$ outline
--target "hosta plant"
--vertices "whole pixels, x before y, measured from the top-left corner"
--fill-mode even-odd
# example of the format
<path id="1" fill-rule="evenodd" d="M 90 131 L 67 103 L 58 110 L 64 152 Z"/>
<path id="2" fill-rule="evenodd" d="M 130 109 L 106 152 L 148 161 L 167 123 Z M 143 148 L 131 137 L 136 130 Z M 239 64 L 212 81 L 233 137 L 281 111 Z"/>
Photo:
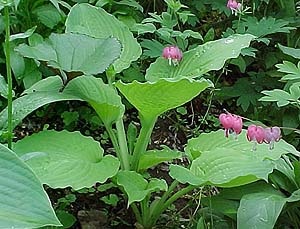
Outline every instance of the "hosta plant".
<path id="1" fill-rule="evenodd" d="M 167 47 L 163 53 L 147 70 L 144 82 L 135 81 L 128 83 L 115 80 L 117 74 L 129 67 L 132 62 L 137 60 L 141 54 L 140 45 L 126 26 L 102 9 L 83 3 L 72 7 L 66 21 L 66 31 L 62 34 L 52 34 L 44 40 L 35 33 L 28 44 L 21 44 L 14 49 L 22 56 L 55 70 L 57 74 L 39 81 L 24 91 L 22 96 L 13 101 L 11 127 L 15 127 L 31 112 L 44 105 L 58 101 L 75 100 L 85 101 L 93 108 L 103 123 L 110 137 L 116 155 L 106 153 L 98 142 L 77 132 L 45 130 L 13 143 L 12 150 L 31 168 L 42 183 L 54 188 L 71 187 L 76 190 L 85 187 L 90 187 L 97 183 L 101 184 L 110 179 L 126 194 L 128 206 L 132 208 L 136 218 L 136 226 L 140 228 L 153 228 L 160 216 L 173 202 L 198 186 L 211 185 L 222 187 L 234 187 L 262 180 L 267 181 L 269 176 L 275 168 L 275 163 L 282 155 L 291 154 L 300 155 L 292 146 L 280 140 L 271 151 L 267 146 L 258 146 L 255 152 L 251 150 L 252 146 L 247 141 L 226 139 L 221 131 L 201 135 L 198 139 L 194 139 L 189 142 L 186 152 L 191 162 L 188 168 L 177 165 L 170 165 L 170 175 L 175 179 L 170 185 L 163 179 L 151 177 L 146 179 L 142 174 L 146 170 L 163 162 L 182 157 L 182 153 L 166 148 L 159 150 L 151 150 L 147 149 L 155 123 L 159 116 L 172 109 L 187 103 L 205 90 L 213 87 L 212 82 L 202 76 L 210 71 L 221 69 L 227 60 L 238 57 L 242 49 L 248 47 L 255 36 L 247 34 L 230 36 L 226 38 L 205 43 L 183 53 L 175 46 Z M 137 109 L 141 127 L 133 143 L 128 141 L 123 118 L 126 111 L 121 95 Z M 3 133 L 7 132 L 7 121 L 10 116 L 8 107 L 0 113 L 0 126 Z M 175 191 L 179 183 L 187 183 L 186 187 Z M 244 133 L 239 125 L 236 134 Z"/>

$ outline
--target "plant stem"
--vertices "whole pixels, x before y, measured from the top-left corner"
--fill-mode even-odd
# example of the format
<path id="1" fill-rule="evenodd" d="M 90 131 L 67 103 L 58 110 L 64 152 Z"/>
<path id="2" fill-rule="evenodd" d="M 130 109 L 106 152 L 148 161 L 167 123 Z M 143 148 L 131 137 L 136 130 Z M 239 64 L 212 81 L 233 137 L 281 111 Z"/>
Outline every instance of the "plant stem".
<path id="1" fill-rule="evenodd" d="M 135 171 L 137 171 L 141 154 L 146 151 L 148 144 L 150 140 L 151 134 L 154 127 L 156 121 L 156 117 L 150 117 L 144 118 L 140 113 L 140 118 L 142 126 L 133 154 L 132 160 L 131 163 L 131 169 Z"/>
<path id="2" fill-rule="evenodd" d="M 120 150 L 120 156 L 124 166 L 124 170 L 130 170 L 129 155 L 128 146 L 126 138 L 125 130 L 124 125 L 122 118 L 116 122 L 116 126 L 118 139 Z"/>
<path id="3" fill-rule="evenodd" d="M 137 222 L 142 223 L 142 218 L 140 213 L 135 203 L 133 203 L 130 205 L 135 215 Z"/>
<path id="4" fill-rule="evenodd" d="M 143 225 L 143 226 L 151 228 L 151 226 L 155 225 L 155 224 L 159 217 L 161 213 L 167 209 L 171 204 L 179 198 L 181 197 L 195 188 L 195 186 L 189 185 L 188 186 L 182 189 L 181 189 L 173 195 L 167 200 L 162 204 L 157 205 L 157 208 L 153 210 L 153 213 L 150 218 L 147 225 Z M 173 190 L 177 185 L 176 181 L 174 181 L 170 187 L 168 191 L 168 196 L 171 192 L 171 186 Z"/>
<path id="5" fill-rule="evenodd" d="M 121 155 L 121 152 L 120 147 L 118 143 L 118 140 L 111 126 L 105 125 L 106 129 L 108 133 L 114 148 L 116 152 L 116 154 L 117 156 L 120 161 L 121 165 L 121 169 L 124 170 L 125 170 L 125 165 L 123 161 L 123 159 Z"/>
<path id="6" fill-rule="evenodd" d="M 12 143 L 13 129 L 12 120 L 13 116 L 12 109 L 12 76 L 11 72 L 10 55 L 10 30 L 9 11 L 9 6 L 5 6 L 4 8 L 5 20 L 5 33 L 6 31 L 5 40 L 5 46 L 6 66 L 7 73 L 8 93 L 7 97 L 8 101 L 8 130 L 7 128 L 8 134 L 7 140 L 8 142 L 8 148 L 11 149 L 12 147 Z"/>

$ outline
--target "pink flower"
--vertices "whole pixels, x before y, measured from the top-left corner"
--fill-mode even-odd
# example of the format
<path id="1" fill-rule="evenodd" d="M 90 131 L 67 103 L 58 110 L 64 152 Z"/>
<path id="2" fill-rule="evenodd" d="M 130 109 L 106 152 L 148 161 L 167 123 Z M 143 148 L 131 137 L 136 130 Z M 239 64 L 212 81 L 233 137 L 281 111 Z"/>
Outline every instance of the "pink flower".
<path id="1" fill-rule="evenodd" d="M 219 117 L 220 122 L 224 128 L 225 130 L 225 136 L 228 137 L 229 135 L 229 134 L 233 133 L 236 135 L 240 134 L 241 133 L 243 124 L 242 119 L 241 117 L 233 114 L 227 113 L 229 114 L 222 113 Z"/>
<path id="2" fill-rule="evenodd" d="M 264 142 L 268 144 L 269 144 L 269 148 L 272 149 L 274 148 L 274 142 L 278 142 L 280 140 L 281 136 L 281 131 L 279 127 L 275 126 L 270 128 L 265 128 L 265 135 Z"/>
<path id="3" fill-rule="evenodd" d="M 253 141 L 258 143 L 260 144 L 264 142 L 265 137 L 265 133 L 264 129 L 260 126 L 252 125 L 250 125 L 247 130 L 247 138 L 249 141 Z"/>
<path id="4" fill-rule="evenodd" d="M 175 66 L 176 65 L 181 61 L 181 60 L 183 56 L 183 54 L 181 50 L 176 46 L 168 46 L 170 47 L 165 47 L 163 50 L 162 57 L 169 60 L 169 64 L 171 65 L 171 60 Z"/>
<path id="5" fill-rule="evenodd" d="M 242 6 L 240 2 L 239 4 L 236 0 L 228 0 L 227 4 L 227 8 L 229 8 L 232 12 L 232 13 L 236 12 L 241 9 Z"/>

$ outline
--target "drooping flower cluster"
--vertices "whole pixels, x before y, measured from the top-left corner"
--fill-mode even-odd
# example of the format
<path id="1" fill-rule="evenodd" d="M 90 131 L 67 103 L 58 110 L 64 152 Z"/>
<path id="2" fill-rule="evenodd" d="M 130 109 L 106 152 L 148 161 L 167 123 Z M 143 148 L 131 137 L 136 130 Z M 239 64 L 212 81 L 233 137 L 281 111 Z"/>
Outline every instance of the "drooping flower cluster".
<path id="1" fill-rule="evenodd" d="M 281 136 L 281 132 L 280 128 L 276 126 L 272 127 L 263 128 L 263 127 L 255 125 L 250 125 L 247 130 L 247 134 L 246 135 L 248 140 L 252 142 L 254 142 L 253 150 L 256 150 L 256 143 L 261 144 L 264 142 L 268 144 L 270 149 L 274 149 L 274 142 L 278 142 L 280 140 Z M 241 133 L 243 124 L 242 119 L 241 117 L 233 114 L 227 113 L 223 113 L 219 115 L 220 124 L 221 123 L 225 130 L 225 136 L 227 137 L 231 134 L 233 134 L 235 139 L 236 137 L 237 139 L 237 135 Z"/>
<path id="2" fill-rule="evenodd" d="M 176 46 L 168 46 L 163 49 L 162 57 L 169 60 L 169 65 L 175 65 L 175 66 L 179 64 L 179 63 L 182 59 L 183 55 L 182 51 Z"/>
<path id="3" fill-rule="evenodd" d="M 237 2 L 236 0 L 228 0 L 227 4 L 227 8 L 228 8 L 231 10 L 232 14 L 238 15 L 236 14 L 242 10 L 242 4 Z"/>
<path id="4" fill-rule="evenodd" d="M 233 135 L 236 136 L 241 133 L 243 124 L 242 122 L 242 118 L 236 115 L 228 113 L 227 114 L 223 113 L 221 115 L 220 113 L 219 119 L 221 123 L 225 129 L 225 136 L 228 137 L 230 133 L 231 134 L 235 134 Z"/>

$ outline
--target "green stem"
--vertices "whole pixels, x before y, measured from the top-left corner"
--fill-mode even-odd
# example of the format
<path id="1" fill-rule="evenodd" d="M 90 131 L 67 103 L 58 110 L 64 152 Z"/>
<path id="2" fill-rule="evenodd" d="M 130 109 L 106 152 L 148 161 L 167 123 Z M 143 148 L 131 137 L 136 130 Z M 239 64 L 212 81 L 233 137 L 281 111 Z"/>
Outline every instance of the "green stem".
<path id="1" fill-rule="evenodd" d="M 142 218 L 140 213 L 135 203 L 133 203 L 130 205 L 135 215 L 137 222 L 142 223 Z"/>
<path id="2" fill-rule="evenodd" d="M 8 89 L 8 93 L 7 97 L 8 101 L 8 139 L 7 137 L 8 144 L 8 148 L 12 149 L 12 142 L 13 130 L 12 119 L 13 115 L 12 110 L 12 77 L 11 73 L 10 54 L 10 30 L 9 11 L 9 6 L 5 6 L 4 8 L 5 20 L 5 30 L 6 34 L 5 39 L 5 47 L 6 65 L 7 75 Z"/>
<path id="3" fill-rule="evenodd" d="M 120 150 L 120 156 L 124 166 L 124 170 L 130 170 L 130 166 L 129 157 L 128 146 L 125 131 L 124 124 L 122 118 L 116 122 L 116 126 L 118 139 Z"/>
<path id="4" fill-rule="evenodd" d="M 120 161 L 121 165 L 121 169 L 124 170 L 125 170 L 125 165 L 123 161 L 123 159 L 121 155 L 121 152 L 120 147 L 118 143 L 118 140 L 111 126 L 105 125 L 106 129 L 108 133 L 114 148 L 116 152 L 116 154 Z"/>
<path id="5" fill-rule="evenodd" d="M 151 134 L 154 127 L 156 121 L 156 117 L 152 118 L 144 118 L 140 113 L 140 118 L 142 126 L 133 154 L 132 160 L 131 163 L 131 169 L 135 171 L 137 171 L 141 154 L 146 151 L 148 144 L 150 140 Z"/>
<path id="6" fill-rule="evenodd" d="M 195 186 L 190 185 L 186 187 L 182 189 L 181 189 L 173 195 L 167 200 L 162 204 L 161 205 L 157 205 L 157 207 L 153 212 L 153 213 L 150 218 L 147 225 L 145 226 L 151 228 L 149 227 L 154 226 L 159 217 L 161 213 L 165 211 L 171 204 L 179 198 L 181 197 L 195 188 Z M 174 186 L 176 184 L 173 182 Z M 170 189 L 172 186 L 171 184 Z M 173 187 L 175 188 L 177 186 Z M 146 225 L 142 225 L 144 226 Z"/>

